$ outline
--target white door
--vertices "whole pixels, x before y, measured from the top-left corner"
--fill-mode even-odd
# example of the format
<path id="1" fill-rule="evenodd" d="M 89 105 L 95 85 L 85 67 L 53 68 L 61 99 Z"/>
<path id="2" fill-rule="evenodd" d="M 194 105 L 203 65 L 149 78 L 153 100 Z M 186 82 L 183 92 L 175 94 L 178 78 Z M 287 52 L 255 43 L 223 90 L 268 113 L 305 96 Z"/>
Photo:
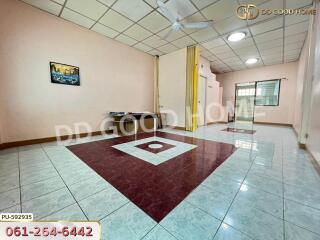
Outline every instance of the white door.
<path id="1" fill-rule="evenodd" d="M 186 65 L 182 62 L 186 60 L 186 49 L 184 50 L 180 50 L 174 53 L 164 55 L 160 57 L 159 62 L 159 101 L 160 111 L 163 117 L 163 125 L 166 125 L 180 127 L 185 127 L 185 110 L 186 88 Z"/>
<path id="2" fill-rule="evenodd" d="M 198 86 L 198 126 L 204 126 L 205 124 L 205 118 L 206 100 L 206 84 L 207 80 L 205 77 L 201 76 L 200 75 Z"/>

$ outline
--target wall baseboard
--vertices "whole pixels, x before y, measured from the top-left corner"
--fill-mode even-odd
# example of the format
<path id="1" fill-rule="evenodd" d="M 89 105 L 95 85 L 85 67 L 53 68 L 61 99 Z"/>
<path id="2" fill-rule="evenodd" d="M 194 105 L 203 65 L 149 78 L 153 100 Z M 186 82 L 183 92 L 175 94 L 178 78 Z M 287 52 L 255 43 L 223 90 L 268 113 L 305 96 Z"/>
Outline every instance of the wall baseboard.
<path id="1" fill-rule="evenodd" d="M 226 124 L 229 122 L 221 121 L 217 121 L 215 122 L 211 122 L 205 124 L 207 125 L 220 124 Z"/>
<path id="2" fill-rule="evenodd" d="M 176 130 L 184 130 L 185 132 L 185 127 L 173 126 L 166 125 L 168 126 L 165 126 Z"/>
<path id="3" fill-rule="evenodd" d="M 313 165 L 319 176 L 320 176 L 320 164 L 311 152 L 305 144 L 305 150 L 307 151 L 311 158 L 311 162 Z"/>
<path id="4" fill-rule="evenodd" d="M 9 148 L 23 146 L 37 144 L 45 143 L 49 142 L 53 142 L 58 140 L 58 137 L 55 136 L 54 137 L 50 137 L 35 139 L 25 140 L 12 142 L 4 143 L 0 144 L 0 150 Z M 94 136 L 101 135 L 105 133 L 110 134 L 114 133 L 113 132 L 113 130 L 108 130 L 105 132 L 98 131 L 89 133 L 84 133 L 69 135 L 64 135 L 59 137 L 61 139 L 59 140 L 75 139 L 78 137 L 83 138 L 89 136 L 87 135 Z"/>
<path id="5" fill-rule="evenodd" d="M 254 122 L 254 124 L 261 124 L 266 125 L 281 126 L 292 127 L 293 129 L 293 124 L 287 124 L 281 123 L 277 123 L 263 122 Z"/>

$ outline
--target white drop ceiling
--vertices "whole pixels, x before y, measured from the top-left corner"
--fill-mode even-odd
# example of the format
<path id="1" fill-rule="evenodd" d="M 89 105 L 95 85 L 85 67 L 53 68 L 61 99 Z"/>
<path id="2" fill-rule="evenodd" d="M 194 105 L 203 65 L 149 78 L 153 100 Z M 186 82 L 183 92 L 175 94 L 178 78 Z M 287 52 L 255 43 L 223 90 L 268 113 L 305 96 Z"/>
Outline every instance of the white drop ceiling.
<path id="1" fill-rule="evenodd" d="M 199 21 L 214 20 L 213 26 L 207 29 L 198 30 L 192 29 L 181 30 L 171 35 L 166 40 L 162 39 L 170 29 L 170 22 L 159 10 L 155 0 L 20 0 L 26 3 L 40 9 L 120 42 L 152 55 L 163 55 L 194 44 L 199 44 L 201 49 L 201 56 L 209 60 L 214 73 L 223 73 L 256 67 L 297 61 L 306 38 L 309 21 L 309 16 L 260 16 L 254 20 L 240 20 L 235 13 L 237 6 L 244 3 L 254 3 L 260 8 L 300 8 L 311 7 L 313 0 L 176 0 L 184 4 L 185 8 L 183 11 L 184 17 L 183 21 Z M 247 34 L 244 40 L 235 43 L 227 42 L 227 36 L 234 31 L 242 31 Z M 251 66 L 246 65 L 245 61 L 252 57 L 260 59 L 258 63 Z M 170 0 L 165 0 L 166 4 L 171 5 Z"/>

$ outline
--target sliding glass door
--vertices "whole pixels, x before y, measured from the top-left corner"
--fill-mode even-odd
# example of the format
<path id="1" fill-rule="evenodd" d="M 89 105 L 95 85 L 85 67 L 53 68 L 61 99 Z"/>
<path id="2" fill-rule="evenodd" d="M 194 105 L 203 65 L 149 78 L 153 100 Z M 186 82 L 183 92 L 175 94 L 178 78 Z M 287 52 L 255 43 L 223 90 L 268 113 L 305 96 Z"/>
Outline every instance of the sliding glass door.
<path id="1" fill-rule="evenodd" d="M 254 121 L 254 117 L 255 97 L 256 89 L 255 82 L 251 83 L 246 83 L 236 84 L 235 103 L 235 121 L 253 122 Z"/>

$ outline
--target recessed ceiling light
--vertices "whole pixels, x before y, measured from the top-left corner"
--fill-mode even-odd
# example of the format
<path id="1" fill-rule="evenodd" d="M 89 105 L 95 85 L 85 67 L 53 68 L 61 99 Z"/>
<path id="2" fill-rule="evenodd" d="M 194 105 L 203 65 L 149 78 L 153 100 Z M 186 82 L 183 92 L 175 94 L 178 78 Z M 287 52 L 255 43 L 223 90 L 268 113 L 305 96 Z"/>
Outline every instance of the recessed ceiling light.
<path id="1" fill-rule="evenodd" d="M 246 64 L 253 64 L 257 63 L 258 59 L 256 58 L 250 58 L 246 60 Z"/>
<path id="2" fill-rule="evenodd" d="M 231 33 L 233 34 L 229 35 L 227 39 L 228 39 L 228 41 L 232 42 L 236 42 L 242 40 L 244 37 L 245 39 L 246 33 L 242 32 L 234 32 L 236 33 Z"/>

